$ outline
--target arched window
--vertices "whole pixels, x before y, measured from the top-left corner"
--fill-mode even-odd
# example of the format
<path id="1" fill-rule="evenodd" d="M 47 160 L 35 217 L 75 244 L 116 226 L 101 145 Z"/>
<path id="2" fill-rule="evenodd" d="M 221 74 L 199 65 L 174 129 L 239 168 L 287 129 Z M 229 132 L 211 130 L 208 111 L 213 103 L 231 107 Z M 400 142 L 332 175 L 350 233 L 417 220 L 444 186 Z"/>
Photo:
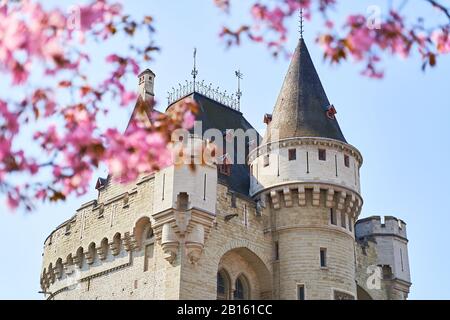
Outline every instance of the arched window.
<path id="1" fill-rule="evenodd" d="M 235 283 L 234 300 L 250 300 L 248 280 L 242 275 L 237 278 Z"/>
<path id="2" fill-rule="evenodd" d="M 217 300 L 229 300 L 230 298 L 230 282 L 229 277 L 225 270 L 221 269 L 217 274 Z"/>

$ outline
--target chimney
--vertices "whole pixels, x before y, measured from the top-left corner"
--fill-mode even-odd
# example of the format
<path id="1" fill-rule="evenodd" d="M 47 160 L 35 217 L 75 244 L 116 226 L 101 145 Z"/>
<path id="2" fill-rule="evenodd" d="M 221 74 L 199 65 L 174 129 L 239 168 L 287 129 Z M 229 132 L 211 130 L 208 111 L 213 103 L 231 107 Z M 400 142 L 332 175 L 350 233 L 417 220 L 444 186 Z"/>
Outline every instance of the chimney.
<path id="1" fill-rule="evenodd" d="M 155 76 L 154 72 L 149 69 L 145 69 L 138 77 L 138 91 L 141 98 L 145 101 L 146 101 L 153 98 L 154 96 L 154 82 Z"/>

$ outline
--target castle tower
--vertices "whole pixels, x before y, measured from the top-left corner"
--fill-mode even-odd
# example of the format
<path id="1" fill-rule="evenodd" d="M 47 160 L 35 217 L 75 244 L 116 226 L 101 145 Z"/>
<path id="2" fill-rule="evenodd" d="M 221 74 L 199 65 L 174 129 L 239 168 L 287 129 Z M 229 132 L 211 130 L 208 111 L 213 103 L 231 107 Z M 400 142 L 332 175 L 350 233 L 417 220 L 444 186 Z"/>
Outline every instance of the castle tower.
<path id="1" fill-rule="evenodd" d="M 138 85 L 138 89 L 139 95 L 144 101 L 148 101 L 150 99 L 154 97 L 154 85 L 155 73 L 149 69 L 147 69 L 138 75 L 139 82 Z"/>
<path id="2" fill-rule="evenodd" d="M 366 255 L 357 262 L 365 269 L 360 274 L 360 278 L 357 280 L 360 291 L 362 289 L 369 294 L 371 299 L 382 299 L 384 294 L 386 299 L 400 300 L 404 300 L 408 297 L 411 280 L 408 253 L 408 242 L 405 222 L 392 216 L 385 217 L 383 222 L 380 216 L 372 216 L 358 221 L 355 226 L 355 231 L 356 239 L 363 250 L 362 255 Z M 379 283 L 375 278 L 368 279 L 372 274 L 376 275 L 376 271 L 374 267 L 379 267 Z M 373 248 L 374 254 L 370 254 Z"/>
<path id="3" fill-rule="evenodd" d="M 273 286 L 275 299 L 356 299 L 355 268 L 355 249 L 354 224 L 360 212 L 362 201 L 360 193 L 359 170 L 362 164 L 362 157 L 358 150 L 346 142 L 335 116 L 336 111 L 327 98 L 304 41 L 300 39 L 287 73 L 272 115 L 266 115 L 267 130 L 262 145 L 249 155 L 249 162 L 252 174 L 251 179 L 250 194 L 258 203 L 263 215 L 267 220 L 268 231 L 272 233 L 273 241 Z"/>

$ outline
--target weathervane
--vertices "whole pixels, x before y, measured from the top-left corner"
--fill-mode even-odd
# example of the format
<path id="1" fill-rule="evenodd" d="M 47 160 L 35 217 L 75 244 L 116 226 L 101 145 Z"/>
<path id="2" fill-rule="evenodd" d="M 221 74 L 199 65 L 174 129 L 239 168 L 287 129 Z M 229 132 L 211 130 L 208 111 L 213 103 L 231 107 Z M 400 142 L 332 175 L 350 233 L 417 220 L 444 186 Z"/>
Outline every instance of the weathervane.
<path id="1" fill-rule="evenodd" d="M 303 15 L 303 9 L 301 6 L 300 11 L 300 15 L 299 20 L 300 18 L 299 22 L 300 24 L 299 28 L 300 26 L 299 34 L 300 32 L 300 39 L 303 39 L 303 31 L 304 33 L 303 24 L 304 20 Z"/>
<path id="2" fill-rule="evenodd" d="M 198 49 L 194 48 L 193 56 L 194 62 L 193 70 L 192 70 L 191 74 L 193 77 L 193 90 L 195 93 L 196 78 L 198 74 L 198 70 L 196 66 L 196 60 L 197 50 Z"/>
<path id="3" fill-rule="evenodd" d="M 242 74 L 239 69 L 238 71 L 235 71 L 235 74 L 238 80 L 238 89 L 236 95 L 238 99 L 238 111 L 240 111 L 240 100 L 242 96 L 242 92 L 240 86 L 240 80 L 243 79 L 243 74 Z"/>

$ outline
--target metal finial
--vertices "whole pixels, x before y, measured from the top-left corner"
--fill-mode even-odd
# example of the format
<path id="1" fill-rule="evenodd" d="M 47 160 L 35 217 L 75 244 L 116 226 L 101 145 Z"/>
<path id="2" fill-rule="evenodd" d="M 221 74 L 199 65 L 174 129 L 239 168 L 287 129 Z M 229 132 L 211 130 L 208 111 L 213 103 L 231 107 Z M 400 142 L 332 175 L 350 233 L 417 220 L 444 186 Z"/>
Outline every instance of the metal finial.
<path id="1" fill-rule="evenodd" d="M 241 70 L 234 71 L 238 81 L 238 89 L 236 93 L 236 94 L 238 101 L 238 111 L 240 111 L 240 101 L 242 94 L 242 93 L 240 85 L 240 80 L 243 79 L 243 74 L 239 71 Z"/>
<path id="2" fill-rule="evenodd" d="M 304 20 L 303 15 L 303 9 L 301 6 L 300 11 L 299 22 L 300 26 L 298 27 L 300 27 L 299 31 L 300 35 L 300 39 L 303 39 L 304 28 L 303 27 Z"/>
<path id="3" fill-rule="evenodd" d="M 193 77 L 193 90 L 195 93 L 196 85 L 196 78 L 198 74 L 198 70 L 196 64 L 197 49 L 195 47 L 193 53 L 193 58 L 194 62 L 193 69 L 191 73 L 191 74 Z"/>

